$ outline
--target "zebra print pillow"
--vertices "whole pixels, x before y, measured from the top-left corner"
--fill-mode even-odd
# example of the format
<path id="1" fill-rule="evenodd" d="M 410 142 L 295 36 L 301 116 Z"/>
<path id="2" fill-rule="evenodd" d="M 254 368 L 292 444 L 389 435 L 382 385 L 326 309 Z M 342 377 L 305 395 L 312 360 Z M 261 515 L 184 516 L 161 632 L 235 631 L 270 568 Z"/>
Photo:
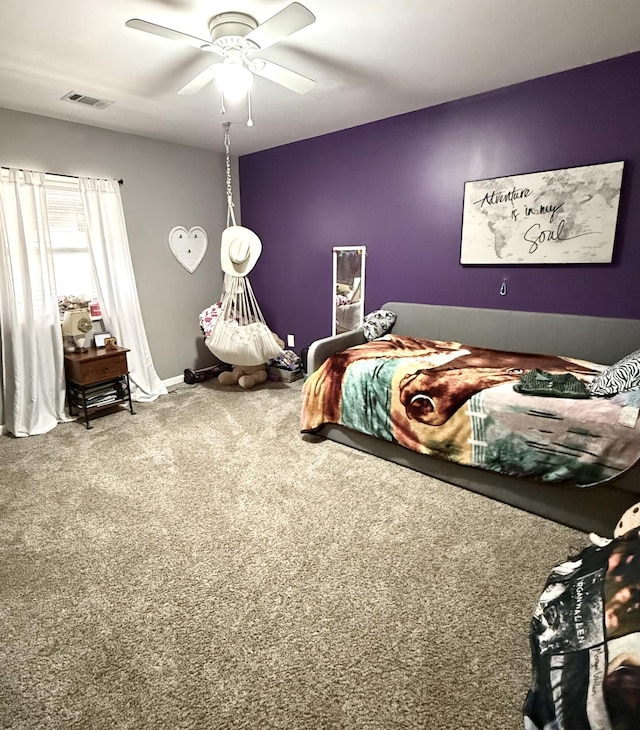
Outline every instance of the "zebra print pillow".
<path id="1" fill-rule="evenodd" d="M 378 338 L 387 333 L 396 321 L 396 314 L 388 310 L 376 310 L 365 316 L 363 324 L 364 334 L 368 341 Z"/>
<path id="2" fill-rule="evenodd" d="M 588 386 L 589 392 L 593 395 L 614 395 L 621 392 L 640 388 L 640 349 L 623 358 L 596 377 Z"/>

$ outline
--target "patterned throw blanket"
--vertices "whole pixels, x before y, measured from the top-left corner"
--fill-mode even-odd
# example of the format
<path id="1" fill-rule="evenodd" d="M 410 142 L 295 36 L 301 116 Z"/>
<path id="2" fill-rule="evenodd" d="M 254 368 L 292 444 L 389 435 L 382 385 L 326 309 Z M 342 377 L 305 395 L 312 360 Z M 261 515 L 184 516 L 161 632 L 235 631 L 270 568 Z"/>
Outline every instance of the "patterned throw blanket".
<path id="1" fill-rule="evenodd" d="M 564 357 L 499 351 L 453 343 L 390 335 L 334 354 L 305 382 L 301 427 L 303 432 L 316 432 L 325 424 L 338 424 L 403 446 L 412 450 L 463 464 L 480 467 L 512 475 L 588 486 L 610 479 L 633 465 L 640 455 L 640 426 L 630 427 L 619 423 L 621 409 L 628 404 L 625 393 L 612 399 L 553 398 L 517 393 L 514 387 L 525 374 L 537 369 L 553 377 L 567 374 L 585 382 L 602 370 L 602 366 Z"/>
<path id="2" fill-rule="evenodd" d="M 528 730 L 632 730 L 640 729 L 640 536 L 636 528 L 603 547 L 590 546 L 576 557 L 556 567 L 552 572 L 537 605 L 531 624 L 532 676 L 531 687 L 524 705 L 524 727 Z"/>

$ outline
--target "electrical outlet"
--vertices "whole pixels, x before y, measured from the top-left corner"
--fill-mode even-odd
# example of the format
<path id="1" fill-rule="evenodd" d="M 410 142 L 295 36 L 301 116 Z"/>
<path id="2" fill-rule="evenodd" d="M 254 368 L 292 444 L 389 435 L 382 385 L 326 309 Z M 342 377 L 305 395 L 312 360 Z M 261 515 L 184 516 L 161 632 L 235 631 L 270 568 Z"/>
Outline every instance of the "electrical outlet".
<path id="1" fill-rule="evenodd" d="M 290 347 L 294 347 L 295 345 L 295 338 L 294 334 L 288 334 L 287 337 L 287 346 Z"/>

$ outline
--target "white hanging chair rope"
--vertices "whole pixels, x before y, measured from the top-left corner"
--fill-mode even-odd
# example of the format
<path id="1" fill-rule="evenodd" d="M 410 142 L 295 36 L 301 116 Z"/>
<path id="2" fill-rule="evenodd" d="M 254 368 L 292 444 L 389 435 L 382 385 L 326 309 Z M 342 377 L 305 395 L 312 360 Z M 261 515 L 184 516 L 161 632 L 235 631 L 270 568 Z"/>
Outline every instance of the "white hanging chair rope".
<path id="1" fill-rule="evenodd" d="M 234 365 L 247 366 L 255 366 L 263 364 L 281 354 L 282 350 L 265 321 L 248 279 L 245 275 L 236 276 L 225 273 L 220 311 L 210 334 L 205 341 L 211 352 L 223 362 Z M 231 181 L 229 130 L 230 123 L 223 124 L 225 131 L 227 214 L 227 225 L 236 226 Z"/>
<path id="2" fill-rule="evenodd" d="M 224 130 L 224 141 L 226 160 L 226 186 L 227 208 L 227 228 L 230 224 L 234 226 L 236 225 L 234 211 L 230 158 L 230 132 L 229 134 L 230 125 L 229 121 L 223 124 Z"/>
<path id="3" fill-rule="evenodd" d="M 220 311 L 210 335 L 206 340 L 207 347 L 223 362 L 242 366 L 254 366 L 263 364 L 282 353 L 282 349 L 266 324 L 248 279 L 226 275 Z"/>

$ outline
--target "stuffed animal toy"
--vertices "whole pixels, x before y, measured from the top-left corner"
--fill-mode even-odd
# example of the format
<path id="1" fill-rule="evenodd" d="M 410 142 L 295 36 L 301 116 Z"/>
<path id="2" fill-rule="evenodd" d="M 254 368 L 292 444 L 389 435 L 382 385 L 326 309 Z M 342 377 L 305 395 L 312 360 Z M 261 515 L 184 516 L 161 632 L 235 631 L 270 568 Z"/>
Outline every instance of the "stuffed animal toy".
<path id="1" fill-rule="evenodd" d="M 232 370 L 220 373 L 218 377 L 218 381 L 222 386 L 233 385 L 238 385 L 244 389 L 251 389 L 256 385 L 264 383 L 267 379 L 267 362 L 259 365 L 251 366 L 232 365 Z M 284 342 L 274 333 L 272 334 L 282 349 Z"/>
<path id="2" fill-rule="evenodd" d="M 616 538 L 627 533 L 631 529 L 640 527 L 640 503 L 636 503 L 626 510 L 617 524 L 614 533 L 614 538 Z"/>
<path id="3" fill-rule="evenodd" d="M 631 506 L 623 513 L 614 530 L 613 537 L 615 539 L 625 534 L 632 529 L 640 527 L 640 502 Z M 611 539 L 599 536 L 595 533 L 590 533 L 591 542 L 597 546 L 602 547 L 610 543 Z"/>
<path id="4" fill-rule="evenodd" d="M 232 370 L 220 373 L 218 377 L 218 382 L 222 385 L 238 385 L 244 389 L 249 389 L 258 384 L 264 383 L 267 379 L 266 363 L 255 366 L 245 366 L 233 365 Z"/>

